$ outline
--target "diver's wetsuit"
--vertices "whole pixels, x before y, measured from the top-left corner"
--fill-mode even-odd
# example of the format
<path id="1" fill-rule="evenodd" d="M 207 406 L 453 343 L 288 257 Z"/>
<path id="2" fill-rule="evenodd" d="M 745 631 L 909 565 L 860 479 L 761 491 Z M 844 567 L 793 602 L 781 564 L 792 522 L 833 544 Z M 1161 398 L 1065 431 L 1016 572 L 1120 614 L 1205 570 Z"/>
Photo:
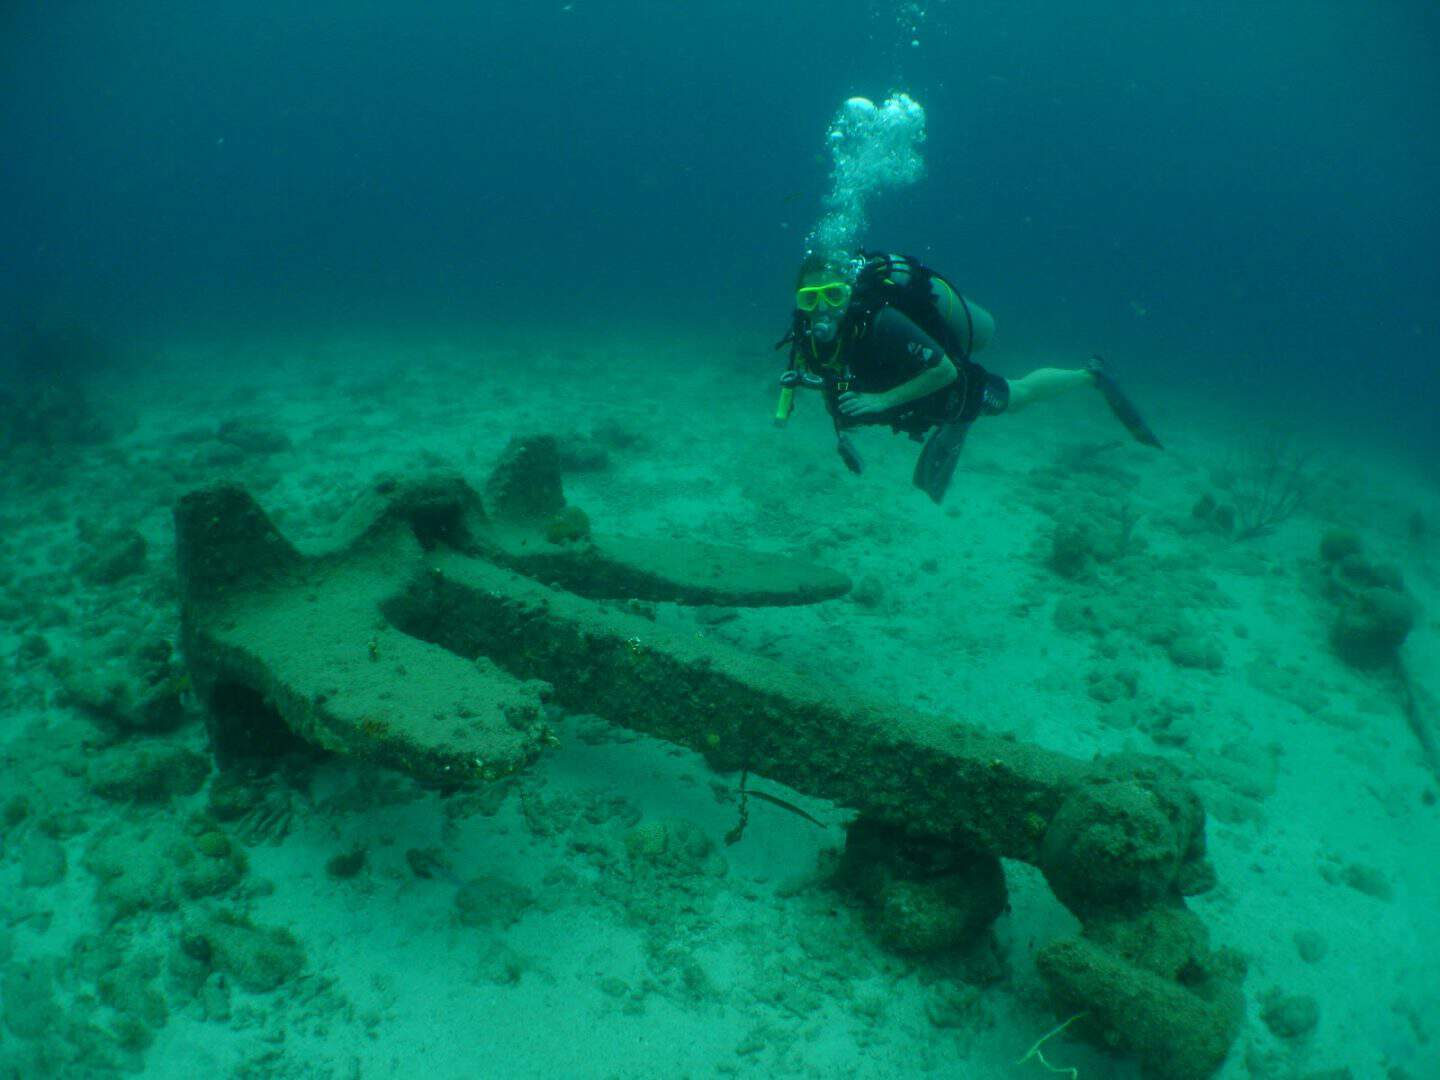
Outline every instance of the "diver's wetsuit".
<path id="1" fill-rule="evenodd" d="M 862 417 L 846 417 L 839 411 L 838 398 L 842 387 L 863 393 L 884 393 L 939 364 L 946 355 L 945 350 L 907 316 L 890 306 L 878 312 L 863 335 L 844 344 L 842 358 L 850 379 L 827 380 L 826 403 L 839 428 L 888 423 L 896 432 L 904 431 L 919 442 L 936 425 L 958 422 L 968 424 L 980 416 L 1003 413 L 1009 401 L 1009 383 L 967 358 L 950 356 L 959 374 L 955 382 L 944 389 L 891 410 Z"/>
<path id="2" fill-rule="evenodd" d="M 848 467 L 859 472 L 859 457 L 843 430 L 852 426 L 884 424 L 926 443 L 916 463 L 912 482 L 938 504 L 944 499 L 971 423 L 980 416 L 1001 414 L 1009 404 L 1009 383 L 964 356 L 950 355 L 959 375 L 950 386 L 894 409 L 860 417 L 847 417 L 839 409 L 839 395 L 847 390 L 881 394 L 938 365 L 948 353 L 906 314 L 888 306 L 877 312 L 858 336 L 848 335 L 825 380 L 826 402 L 839 436 L 839 450 Z"/>
<path id="3" fill-rule="evenodd" d="M 990 342 L 995 324 L 988 312 L 966 299 L 946 278 L 909 256 L 863 253 L 865 259 L 849 307 L 836 327 L 832 322 L 825 337 L 797 308 L 790 333 L 779 343 L 791 345 L 790 369 L 782 379 L 782 406 L 777 421 L 788 415 L 791 386 L 821 387 L 837 433 L 837 448 L 848 469 L 859 473 L 864 467 L 846 429 L 857 426 L 887 425 L 925 444 L 915 466 L 913 482 L 939 504 L 945 496 L 971 424 L 980 416 L 1002 414 L 1011 404 L 1011 384 L 975 363 L 970 357 Z M 956 367 L 957 379 L 950 385 L 899 407 L 857 417 L 845 416 L 839 405 L 844 393 L 884 394 L 937 366 L 947 357 Z M 1137 441 L 1161 450 L 1161 444 L 1097 356 L 1085 368 L 1109 407 Z"/>

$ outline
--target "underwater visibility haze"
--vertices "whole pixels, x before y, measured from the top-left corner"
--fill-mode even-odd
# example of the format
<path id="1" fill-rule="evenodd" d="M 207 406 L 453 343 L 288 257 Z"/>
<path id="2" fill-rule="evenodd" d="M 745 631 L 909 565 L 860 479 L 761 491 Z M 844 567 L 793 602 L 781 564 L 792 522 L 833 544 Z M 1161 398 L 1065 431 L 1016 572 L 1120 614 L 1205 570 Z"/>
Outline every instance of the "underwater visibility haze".
<path id="1" fill-rule="evenodd" d="M 0 1077 L 1091 1077 L 1421 1080 L 1440 1076 L 1440 423 L 1439 11 L 1421 3 L 850 2 L 214 3 L 5 4 L 0 28 Z"/>

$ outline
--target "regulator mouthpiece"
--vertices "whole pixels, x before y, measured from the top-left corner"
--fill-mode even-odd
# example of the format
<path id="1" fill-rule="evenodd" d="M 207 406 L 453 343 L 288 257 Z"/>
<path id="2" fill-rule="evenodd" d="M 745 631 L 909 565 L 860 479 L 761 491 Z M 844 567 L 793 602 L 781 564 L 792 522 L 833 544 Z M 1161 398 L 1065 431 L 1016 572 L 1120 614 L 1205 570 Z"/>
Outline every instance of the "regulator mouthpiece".
<path id="1" fill-rule="evenodd" d="M 828 345 L 834 342 L 838 332 L 838 325 L 833 317 L 825 316 L 812 319 L 809 332 L 812 341 L 819 345 Z"/>

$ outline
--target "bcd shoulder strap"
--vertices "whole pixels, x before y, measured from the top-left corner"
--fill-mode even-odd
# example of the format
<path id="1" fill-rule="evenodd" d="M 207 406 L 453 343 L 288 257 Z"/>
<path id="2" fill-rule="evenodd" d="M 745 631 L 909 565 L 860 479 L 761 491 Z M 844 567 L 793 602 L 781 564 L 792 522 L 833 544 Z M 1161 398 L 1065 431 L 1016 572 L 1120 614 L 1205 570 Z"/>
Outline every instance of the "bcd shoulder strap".
<path id="1" fill-rule="evenodd" d="M 959 291 L 947 279 L 912 256 L 883 253 L 861 252 L 865 264 L 857 278 L 852 307 L 856 318 L 863 323 L 863 335 L 882 309 L 889 305 L 909 318 L 940 345 L 954 360 L 969 360 L 973 345 L 973 324 L 968 305 Z M 964 330 L 953 324 L 938 307 L 932 282 L 938 282 L 952 293 L 962 309 Z"/>

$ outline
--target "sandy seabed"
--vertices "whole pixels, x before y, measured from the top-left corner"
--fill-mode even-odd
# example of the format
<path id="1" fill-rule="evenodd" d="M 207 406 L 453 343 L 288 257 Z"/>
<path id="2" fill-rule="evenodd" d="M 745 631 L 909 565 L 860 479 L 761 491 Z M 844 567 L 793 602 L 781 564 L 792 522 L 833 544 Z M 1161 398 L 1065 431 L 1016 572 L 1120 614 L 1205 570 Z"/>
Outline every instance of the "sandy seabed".
<path id="1" fill-rule="evenodd" d="M 755 801 L 743 840 L 723 843 L 737 816 L 736 776 L 713 773 L 699 756 L 583 715 L 554 716 L 561 747 L 504 790 L 445 796 L 341 758 L 304 761 L 253 782 L 243 818 L 216 823 L 216 772 L 191 793 L 117 787 L 113 762 L 142 748 L 210 761 L 197 702 L 156 732 L 95 686 L 159 663 L 178 628 L 171 506 L 183 492 L 222 479 L 244 483 L 297 544 L 321 546 L 348 504 L 377 473 L 458 469 L 478 488 L 513 434 L 555 433 L 567 451 L 566 493 L 600 531 L 681 536 L 812 558 L 852 575 L 850 597 L 798 610 L 657 609 L 656 618 L 773 658 L 827 681 L 1083 758 L 1133 749 L 1173 761 L 1205 798 L 1217 888 L 1191 901 L 1215 939 L 1248 958 L 1248 1019 L 1221 1077 L 1440 1078 L 1440 806 L 1414 724 L 1432 724 L 1440 674 L 1440 483 L 1419 464 L 1328 437 L 1305 505 L 1267 534 L 1239 542 L 1198 505 L 1231 505 L 1258 443 L 1255 423 L 1127 373 L 1168 451 L 1135 446 L 1089 393 L 976 425 L 949 499 L 939 508 L 908 485 L 917 445 L 880 429 L 858 433 L 865 475 L 843 470 L 821 402 L 805 397 L 788 427 L 772 427 L 777 365 L 762 334 L 726 330 L 704 337 L 625 328 L 581 335 L 314 337 L 308 340 L 167 344 L 143 371 L 97 379 L 86 392 L 115 437 L 83 448 L 25 449 L 1 477 L 0 772 L 0 1076 L 307 1077 L 970 1077 L 1046 1075 L 1025 1050 L 1057 1023 L 1031 961 L 1037 945 L 1076 926 L 1033 869 L 1007 863 L 1011 904 L 983 957 L 905 958 L 879 946 L 852 902 L 826 883 L 848 820 L 844 809 L 771 786 L 824 825 Z M 1420 613 L 1401 653 L 1419 713 L 1410 717 L 1391 669 L 1359 670 L 1336 656 L 1321 536 L 1348 529 L 1374 564 L 1396 569 Z M 277 934 L 300 960 L 249 980 L 196 970 L 195 933 L 220 911 Z M 1088 1079 L 1137 1073 L 1063 1033 L 1045 1045 L 1047 1059 Z M 199 885 L 173 853 L 189 842 L 234 869 L 234 881 Z M 117 892 L 115 882 L 159 851 L 178 869 Z M 1287 418 L 1294 446 L 1321 445 L 1300 416 Z M 1027 357 L 986 357 L 1002 375 L 1023 374 Z"/>

